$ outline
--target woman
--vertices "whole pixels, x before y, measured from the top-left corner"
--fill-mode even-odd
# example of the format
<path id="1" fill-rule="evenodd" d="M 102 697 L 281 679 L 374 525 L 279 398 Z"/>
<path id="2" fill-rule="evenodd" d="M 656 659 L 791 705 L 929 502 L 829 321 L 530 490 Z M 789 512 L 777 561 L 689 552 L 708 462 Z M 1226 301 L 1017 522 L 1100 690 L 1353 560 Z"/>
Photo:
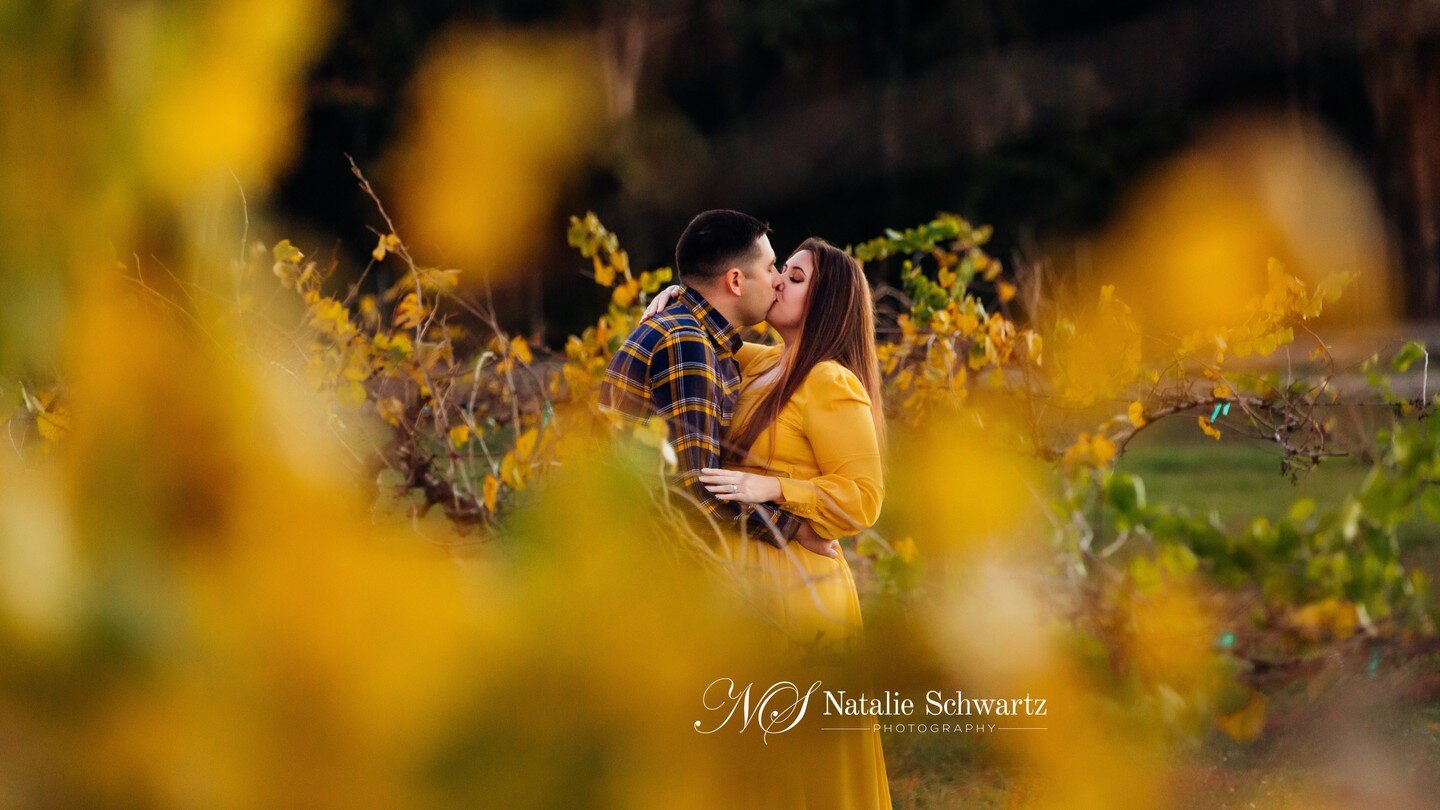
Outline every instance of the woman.
<path id="1" fill-rule="evenodd" d="M 737 357 L 743 380 L 726 444 L 732 451 L 725 470 L 704 470 L 700 479 L 717 498 L 752 503 L 772 501 L 806 519 L 827 544 L 815 549 L 793 542 L 782 549 L 754 540 L 731 539 L 727 549 L 777 617 L 793 650 L 839 654 L 837 673 L 848 675 L 863 632 L 857 588 L 837 540 L 875 524 L 883 497 L 882 449 L 884 430 L 871 294 L 859 265 L 848 254 L 820 238 L 803 241 L 775 278 L 776 299 L 765 319 L 784 340 L 778 347 L 746 343 Z M 823 707 L 811 707 L 803 735 L 795 735 L 813 768 L 797 762 L 789 794 L 810 807 L 864 808 L 891 807 L 884 761 L 874 717 L 819 720 Z M 664 308 L 681 287 L 665 289 L 646 310 L 646 317 Z M 826 682 L 826 690 L 864 687 Z"/>

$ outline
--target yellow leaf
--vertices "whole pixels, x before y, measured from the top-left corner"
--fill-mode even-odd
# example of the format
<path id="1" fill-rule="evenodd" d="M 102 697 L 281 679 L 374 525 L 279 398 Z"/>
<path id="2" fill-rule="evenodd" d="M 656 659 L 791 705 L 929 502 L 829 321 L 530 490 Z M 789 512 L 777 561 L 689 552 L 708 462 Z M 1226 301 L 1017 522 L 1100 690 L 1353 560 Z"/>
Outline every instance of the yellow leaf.
<path id="1" fill-rule="evenodd" d="M 365 389 L 361 383 L 353 381 L 340 387 L 337 392 L 341 405 L 351 410 L 358 410 L 365 402 L 367 398 Z M 391 423 L 398 425 L 398 421 Z"/>
<path id="2" fill-rule="evenodd" d="M 998 291 L 1000 302 L 1007 302 L 1014 298 L 1018 288 L 1013 284 L 1001 281 L 998 285 Z"/>
<path id="3" fill-rule="evenodd" d="M 338 301 L 327 296 L 318 296 L 309 302 L 309 316 L 318 328 L 326 333 L 343 340 L 347 338 L 356 332 L 354 325 L 350 322 L 348 309 Z"/>
<path id="4" fill-rule="evenodd" d="M 1112 441 L 1103 434 L 1092 435 L 1087 431 L 1080 434 L 1075 441 L 1065 452 L 1062 459 L 1062 466 L 1068 472 L 1072 472 L 1078 467 L 1092 467 L 1099 468 L 1108 465 L 1115 455 L 1116 449 Z"/>
<path id="5" fill-rule="evenodd" d="M 501 480 L 513 489 L 518 491 L 524 488 L 523 472 L 519 465 L 514 452 L 506 454 L 501 463 Z"/>
<path id="6" fill-rule="evenodd" d="M 1233 396 L 1230 388 L 1224 384 L 1216 384 L 1212 389 L 1212 396 L 1219 398 L 1230 398 Z"/>
<path id="7" fill-rule="evenodd" d="M 380 236 L 378 243 L 372 252 L 372 257 L 377 261 L 382 261 L 389 252 L 393 252 L 398 248 L 400 243 L 398 238 L 395 234 L 391 233 Z"/>
<path id="8" fill-rule="evenodd" d="M 913 538 L 907 536 L 894 544 L 894 550 L 896 555 L 905 563 L 912 563 L 918 554 L 918 550 Z"/>
<path id="9" fill-rule="evenodd" d="M 273 272 L 281 281 L 282 285 L 288 288 L 295 288 L 299 277 L 299 269 L 298 265 L 287 262 L 275 262 L 272 268 Z"/>
<path id="10" fill-rule="evenodd" d="M 277 243 L 273 250 L 273 256 L 276 262 L 283 262 L 297 265 L 303 258 L 303 253 L 293 246 L 289 239 L 285 239 Z"/>
<path id="11" fill-rule="evenodd" d="M 639 285 L 637 281 L 631 280 L 615 288 L 612 297 L 613 302 L 616 306 L 624 308 L 629 306 L 635 299 L 639 291 Z"/>
<path id="12" fill-rule="evenodd" d="M 1026 357 L 1032 360 L 1038 366 L 1042 365 L 1043 359 L 1043 340 L 1042 336 L 1030 330 L 1026 330 L 1024 334 L 1025 339 Z"/>
<path id="13" fill-rule="evenodd" d="M 1212 426 L 1208 418 L 1203 415 L 1197 417 L 1197 422 L 1204 433 L 1214 439 L 1219 440 L 1222 435 L 1220 431 Z"/>
<path id="14" fill-rule="evenodd" d="M 992 281 L 1003 271 L 1003 263 L 999 260 L 985 254 L 977 250 L 975 264 L 977 270 L 981 271 L 983 280 Z"/>
<path id="15" fill-rule="evenodd" d="M 381 417 L 387 422 L 393 426 L 399 426 L 401 418 L 403 415 L 403 403 L 397 398 L 393 397 L 389 397 L 377 403 L 376 408 Z"/>
<path id="16" fill-rule="evenodd" d="M 971 336 L 981 329 L 981 317 L 970 311 L 963 311 L 955 320 L 955 329 L 963 336 L 967 337 Z"/>
<path id="17" fill-rule="evenodd" d="M 418 328 L 424 321 L 426 317 L 426 310 L 419 302 L 418 298 L 414 292 L 409 292 L 401 301 L 396 310 L 394 320 L 396 326 L 408 329 Z"/>
<path id="18" fill-rule="evenodd" d="M 486 474 L 482 485 L 483 501 L 488 511 L 495 512 L 496 500 L 498 494 L 500 483 L 494 475 Z"/>
<path id="19" fill-rule="evenodd" d="M 1106 436 L 1102 434 L 1096 436 L 1093 441 L 1093 451 L 1097 462 L 1097 466 L 1107 466 L 1114 457 L 1116 452 L 1116 448 L 1113 442 Z"/>
<path id="20" fill-rule="evenodd" d="M 52 444 L 58 442 L 62 435 L 70 429 L 71 423 L 69 412 L 63 405 L 51 405 L 48 410 L 39 411 L 35 416 L 37 430 L 46 441 Z"/>
<path id="21" fill-rule="evenodd" d="M 902 370 L 896 378 L 895 383 L 896 387 L 902 391 L 908 390 L 912 383 L 913 379 L 913 372 L 911 368 L 907 368 Z"/>
<path id="22" fill-rule="evenodd" d="M 531 428 L 519 436 L 516 441 L 515 452 L 519 459 L 528 459 L 534 451 L 538 437 L 538 432 L 535 428 Z"/>
<path id="23" fill-rule="evenodd" d="M 1343 640 L 1353 635 L 1358 625 L 1358 610 L 1354 603 L 1332 597 L 1291 609 L 1289 618 L 1291 623 L 1305 635 L 1313 640 L 1320 640 L 1328 634 L 1337 640 Z"/>
<path id="24" fill-rule="evenodd" d="M 420 268 L 417 274 L 418 282 L 424 290 L 437 293 L 447 293 L 454 290 L 458 286 L 460 270 L 456 269 Z"/>
<path id="25" fill-rule="evenodd" d="M 367 354 L 363 348 L 366 344 L 357 341 L 356 348 L 350 352 L 347 363 L 343 373 L 346 378 L 354 382 L 363 382 L 371 376 L 371 365 Z"/>
<path id="26" fill-rule="evenodd" d="M 533 361 L 533 355 L 527 342 L 521 336 L 517 336 L 511 340 L 511 348 L 516 357 L 523 363 L 528 364 Z"/>
<path id="27" fill-rule="evenodd" d="M 374 337 L 372 342 L 376 353 L 384 356 L 383 358 L 391 361 L 400 360 L 410 357 L 413 352 L 413 346 L 407 333 L 397 331 L 392 333 L 379 332 Z"/>
<path id="28" fill-rule="evenodd" d="M 613 285 L 615 280 L 616 272 L 614 267 L 602 261 L 598 254 L 592 257 L 595 281 L 602 286 L 609 287 Z"/>
<path id="29" fill-rule="evenodd" d="M 318 389 L 327 381 L 329 370 L 325 357 L 319 354 L 310 354 L 307 359 L 305 371 L 305 377 L 307 381 L 313 388 Z"/>
<path id="30" fill-rule="evenodd" d="M 468 442 L 470 433 L 468 425 L 462 424 L 451 428 L 449 432 L 449 436 L 452 446 L 458 449 L 461 448 Z"/>
<path id="31" fill-rule="evenodd" d="M 1137 429 L 1147 424 L 1147 420 L 1144 415 L 1144 411 L 1143 404 L 1138 400 L 1130 403 L 1128 407 L 1127 414 L 1128 418 L 1132 425 Z"/>
<path id="32" fill-rule="evenodd" d="M 1262 692 L 1252 691 L 1249 701 L 1239 710 L 1231 714 L 1217 717 L 1216 722 L 1224 732 L 1237 741 L 1245 741 L 1253 739 L 1262 732 L 1265 722 L 1267 701 Z"/>

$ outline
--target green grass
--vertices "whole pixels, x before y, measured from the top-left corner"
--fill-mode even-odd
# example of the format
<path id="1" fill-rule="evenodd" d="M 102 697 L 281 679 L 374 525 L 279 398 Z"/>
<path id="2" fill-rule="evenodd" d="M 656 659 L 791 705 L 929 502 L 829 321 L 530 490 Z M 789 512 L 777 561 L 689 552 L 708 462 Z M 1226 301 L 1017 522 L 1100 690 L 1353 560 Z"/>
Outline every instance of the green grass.
<path id="1" fill-rule="evenodd" d="M 1280 453 L 1277 447 L 1239 437 L 1221 427 L 1226 435 L 1219 441 L 1203 436 L 1192 422 L 1176 419 L 1141 432 L 1129 443 L 1116 468 L 1143 478 L 1149 501 L 1182 505 L 1201 515 L 1215 509 L 1225 525 L 1238 530 L 1255 516 L 1280 517 L 1295 500 L 1305 497 L 1315 499 L 1319 512 L 1339 505 L 1347 495 L 1357 489 L 1369 468 L 1348 458 L 1328 458 L 1312 470 L 1300 474 L 1296 484 L 1280 473 Z"/>
<path id="2" fill-rule="evenodd" d="M 1253 518 L 1263 516 L 1273 521 L 1285 514 L 1297 499 L 1312 498 L 1319 514 L 1338 508 L 1348 495 L 1357 492 L 1370 467 L 1352 459 L 1341 457 L 1324 459 L 1316 468 L 1299 474 L 1295 483 L 1281 474 L 1279 450 L 1250 440 L 1223 438 L 1219 441 L 1179 429 L 1187 426 L 1181 423 L 1165 432 L 1142 432 L 1128 447 L 1115 468 L 1143 479 L 1148 502 L 1181 505 L 1202 516 L 1214 510 L 1225 527 L 1239 533 Z M 1438 562 L 1434 547 L 1440 528 L 1418 515 L 1399 525 L 1398 533 L 1408 561 L 1431 568 Z"/>
<path id="3" fill-rule="evenodd" d="M 1156 444 L 1130 448 L 1116 468 L 1144 479 L 1148 501 L 1184 506 L 1201 515 L 1215 509 L 1224 524 L 1237 530 L 1257 515 L 1274 519 L 1284 514 L 1295 500 L 1306 497 L 1314 499 L 1320 511 L 1339 506 L 1347 495 L 1357 489 L 1369 468 L 1345 459 L 1329 459 L 1313 470 L 1299 475 L 1296 484 L 1280 474 L 1279 456 L 1271 451 L 1245 445 L 1214 442 L 1210 444 Z"/>

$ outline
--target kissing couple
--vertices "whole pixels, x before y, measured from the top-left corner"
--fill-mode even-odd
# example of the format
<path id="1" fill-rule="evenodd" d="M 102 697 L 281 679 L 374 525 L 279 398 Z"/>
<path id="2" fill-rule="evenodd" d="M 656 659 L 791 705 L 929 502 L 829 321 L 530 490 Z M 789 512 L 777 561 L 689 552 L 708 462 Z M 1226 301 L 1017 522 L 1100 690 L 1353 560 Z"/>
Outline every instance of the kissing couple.
<path id="1" fill-rule="evenodd" d="M 711 210 L 694 217 L 679 239 L 674 262 L 680 284 L 661 290 L 606 369 L 599 405 L 638 424 L 657 414 L 666 421 L 677 460 L 677 480 L 710 520 L 723 528 L 722 551 L 764 595 L 789 639 L 822 640 L 847 650 L 859 643 L 862 627 L 858 590 L 838 541 L 876 523 L 884 495 L 882 452 L 885 432 L 872 296 L 859 264 L 848 253 L 818 237 L 804 240 L 780 266 L 765 223 L 735 210 Z M 817 737 L 831 769 L 807 775 L 787 788 L 798 807 L 890 807 L 890 801 L 878 731 L 849 730 Z M 783 343 L 772 346 L 742 341 L 740 330 L 763 322 L 774 328 Z"/>

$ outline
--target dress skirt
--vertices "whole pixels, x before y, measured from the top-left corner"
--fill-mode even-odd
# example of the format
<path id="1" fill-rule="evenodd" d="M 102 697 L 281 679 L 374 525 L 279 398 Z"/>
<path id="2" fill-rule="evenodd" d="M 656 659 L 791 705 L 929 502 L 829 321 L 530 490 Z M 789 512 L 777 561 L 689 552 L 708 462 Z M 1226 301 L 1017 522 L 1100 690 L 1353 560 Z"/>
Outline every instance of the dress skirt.
<path id="1" fill-rule="evenodd" d="M 783 550 L 754 539 L 728 538 L 721 550 L 765 627 L 760 631 L 786 666 L 787 678 L 805 688 L 821 680 L 800 723 L 791 730 L 771 737 L 767 748 L 774 748 L 773 767 L 756 776 L 765 785 L 766 807 L 855 810 L 892 807 L 876 716 L 826 715 L 825 691 L 844 691 L 849 698 L 873 693 L 859 667 L 863 628 L 857 587 L 845 555 L 830 559 L 791 542 Z"/>

